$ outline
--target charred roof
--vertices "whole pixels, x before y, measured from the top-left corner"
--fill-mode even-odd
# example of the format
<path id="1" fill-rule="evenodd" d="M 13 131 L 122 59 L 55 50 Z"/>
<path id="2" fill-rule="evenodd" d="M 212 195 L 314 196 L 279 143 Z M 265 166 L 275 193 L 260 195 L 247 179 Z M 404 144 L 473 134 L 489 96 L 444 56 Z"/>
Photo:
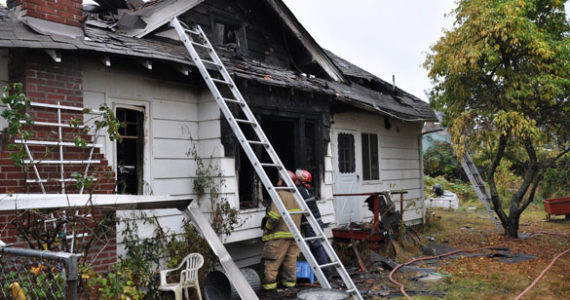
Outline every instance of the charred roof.
<path id="1" fill-rule="evenodd" d="M 324 78 L 311 76 L 285 66 L 259 61 L 219 46 L 218 53 L 230 72 L 241 78 L 258 82 L 263 84 L 290 88 L 329 95 L 336 101 L 373 112 L 390 115 L 399 119 L 413 121 L 436 120 L 427 103 L 328 51 L 321 49 L 280 0 L 266 0 L 277 16 L 282 17 L 286 28 L 297 27 L 296 32 L 290 33 L 295 37 L 316 56 L 324 55 L 320 64 L 331 64 L 329 74 L 339 71 L 341 78 Z M 118 11 L 125 10 L 132 12 L 151 9 L 155 6 L 177 1 L 173 0 L 152 1 L 146 3 L 136 0 L 127 1 L 117 0 L 96 0 L 102 9 L 84 10 L 83 38 L 78 38 L 42 32 L 24 19 L 16 17 L 14 12 L 5 8 L 0 8 L 0 48 L 24 48 L 74 50 L 86 50 L 109 54 L 124 55 L 170 62 L 193 66 L 184 47 L 179 42 L 150 34 L 138 38 L 118 31 L 116 25 L 119 19 Z"/>

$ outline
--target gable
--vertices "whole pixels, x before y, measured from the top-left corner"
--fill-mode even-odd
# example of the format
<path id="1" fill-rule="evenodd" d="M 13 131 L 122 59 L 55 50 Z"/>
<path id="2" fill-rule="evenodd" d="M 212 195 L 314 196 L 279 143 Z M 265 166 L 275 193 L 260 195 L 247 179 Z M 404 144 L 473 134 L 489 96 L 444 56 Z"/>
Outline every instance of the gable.
<path id="1" fill-rule="evenodd" d="M 323 51 L 310 36 L 300 40 L 300 36 L 309 36 L 299 23 L 293 24 L 292 20 L 285 20 L 287 13 L 282 11 L 276 11 L 280 8 L 274 5 L 274 1 L 228 0 L 210 0 L 204 2 L 181 16 L 180 19 L 188 24 L 195 23 L 199 24 L 208 36 L 210 40 L 220 48 L 234 52 L 239 55 L 253 60 L 325 79 L 331 79 L 337 81 L 342 79 L 341 73 L 331 61 L 325 61 L 326 56 Z M 296 32 L 292 31 L 292 26 L 296 28 Z M 319 60 L 320 56 L 325 57 Z"/>

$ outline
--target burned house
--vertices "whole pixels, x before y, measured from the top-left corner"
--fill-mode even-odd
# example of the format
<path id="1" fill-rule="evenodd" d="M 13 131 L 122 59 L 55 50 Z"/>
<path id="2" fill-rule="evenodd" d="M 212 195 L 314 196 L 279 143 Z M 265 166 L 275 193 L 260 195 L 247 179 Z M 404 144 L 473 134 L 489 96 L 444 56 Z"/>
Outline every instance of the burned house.
<path id="1" fill-rule="evenodd" d="M 328 228 L 371 219 L 362 197 L 335 197 L 334 194 L 360 193 L 390 190 L 405 190 L 404 221 L 418 224 L 423 218 L 423 185 L 421 143 L 421 129 L 425 120 L 436 120 L 427 103 L 320 47 L 281 0 L 231 0 L 96 1 L 99 5 L 82 6 L 81 0 L 43 1 L 45 7 L 32 0 L 8 0 L 8 8 L 0 8 L 0 85 L 16 82 L 24 83 L 24 92 L 36 103 L 96 109 L 103 103 L 110 107 L 125 126 L 121 129 L 122 143 L 111 142 L 105 135 L 94 138 L 99 146 L 91 158 L 94 172 L 100 177 L 92 192 L 101 194 L 122 193 L 137 195 L 170 195 L 197 198 L 192 184 L 196 178 L 197 160 L 213 165 L 223 183 L 220 195 L 239 211 L 244 224 L 224 240 L 233 256 L 244 264 L 256 262 L 257 256 L 251 245 L 260 242 L 259 224 L 269 198 L 200 75 L 169 24 L 174 17 L 187 24 L 198 24 L 205 31 L 285 166 L 290 169 L 305 168 L 312 173 L 321 211 Z M 4 147 L 0 157 L 0 193 L 41 193 L 38 183 L 43 180 L 45 193 L 77 193 L 73 181 L 48 180 L 60 176 L 63 160 L 73 160 L 73 151 L 65 152 L 59 162 L 39 168 L 41 180 L 32 173 L 22 174 L 9 159 L 9 150 Z M 180 228 L 181 216 L 175 209 L 157 212 L 162 223 L 173 229 Z M 49 107 L 40 105 L 32 108 L 37 122 L 62 122 Z M 83 116 L 80 109 L 62 117 Z M 1 207 L 1 214 L 10 215 L 10 208 Z M 206 213 L 211 206 L 203 204 Z"/>

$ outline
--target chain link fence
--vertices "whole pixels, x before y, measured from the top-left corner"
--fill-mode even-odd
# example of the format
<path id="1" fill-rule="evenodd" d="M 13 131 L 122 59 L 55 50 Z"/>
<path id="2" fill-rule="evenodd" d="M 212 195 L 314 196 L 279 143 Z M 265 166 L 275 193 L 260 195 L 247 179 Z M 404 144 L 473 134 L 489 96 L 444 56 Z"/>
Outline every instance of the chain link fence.
<path id="1" fill-rule="evenodd" d="M 54 300 L 58 299 L 77 300 L 78 267 L 78 259 L 79 255 L 70 253 L 45 251 L 17 248 L 0 248 L 0 299 L 8 299 L 29 300 L 33 299 L 44 300 Z"/>

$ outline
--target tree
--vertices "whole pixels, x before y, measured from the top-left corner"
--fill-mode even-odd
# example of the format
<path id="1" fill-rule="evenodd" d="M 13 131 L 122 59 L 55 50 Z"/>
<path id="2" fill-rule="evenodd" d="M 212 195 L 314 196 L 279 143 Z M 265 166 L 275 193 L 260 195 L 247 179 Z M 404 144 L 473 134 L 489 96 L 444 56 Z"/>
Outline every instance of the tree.
<path id="1" fill-rule="evenodd" d="M 448 128 L 459 157 L 467 151 L 478 151 L 492 153 L 491 162 L 484 173 L 489 185 L 494 209 L 502 222 L 506 234 L 512 237 L 518 237 L 519 217 L 533 200 L 538 186 L 545 172 L 570 150 L 569 140 L 570 132 L 570 25 L 564 10 L 565 1 L 555 0 L 459 0 L 457 8 L 452 11 L 455 21 L 453 28 L 445 33 L 428 53 L 425 65 L 434 84 L 430 97 L 432 107 L 445 113 L 444 123 Z M 508 213 L 502 206 L 496 184 L 496 172 L 501 161 L 511 158 L 506 154 L 523 150 L 519 163 L 525 167 L 522 183 L 511 197 Z"/>

